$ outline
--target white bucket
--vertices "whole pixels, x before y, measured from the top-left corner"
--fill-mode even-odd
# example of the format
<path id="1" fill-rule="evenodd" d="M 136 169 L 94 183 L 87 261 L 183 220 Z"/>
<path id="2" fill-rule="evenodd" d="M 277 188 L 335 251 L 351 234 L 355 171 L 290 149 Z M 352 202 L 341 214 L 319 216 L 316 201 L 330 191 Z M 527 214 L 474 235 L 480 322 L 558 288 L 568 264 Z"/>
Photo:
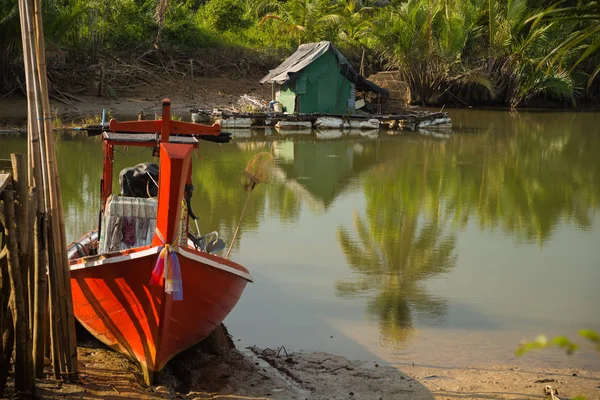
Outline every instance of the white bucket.
<path id="1" fill-rule="evenodd" d="M 273 104 L 273 108 L 275 112 L 283 112 L 283 105 L 279 102 L 277 102 Z"/>

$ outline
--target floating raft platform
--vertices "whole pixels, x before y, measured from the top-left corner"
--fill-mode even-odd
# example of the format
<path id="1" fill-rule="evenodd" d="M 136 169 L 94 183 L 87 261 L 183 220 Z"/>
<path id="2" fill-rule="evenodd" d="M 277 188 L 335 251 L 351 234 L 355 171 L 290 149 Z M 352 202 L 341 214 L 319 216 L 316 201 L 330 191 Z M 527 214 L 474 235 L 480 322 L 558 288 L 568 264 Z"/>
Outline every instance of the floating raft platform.
<path id="1" fill-rule="evenodd" d="M 297 114 L 271 113 L 233 113 L 225 111 L 214 111 L 210 112 L 198 110 L 197 115 L 205 122 L 218 122 L 224 129 L 239 128 L 275 128 L 279 131 L 295 131 L 333 129 L 378 129 L 407 130 L 414 131 L 422 128 L 448 130 L 453 126 L 447 112 L 409 111 L 398 114 L 365 114 L 347 115 L 325 114 Z"/>

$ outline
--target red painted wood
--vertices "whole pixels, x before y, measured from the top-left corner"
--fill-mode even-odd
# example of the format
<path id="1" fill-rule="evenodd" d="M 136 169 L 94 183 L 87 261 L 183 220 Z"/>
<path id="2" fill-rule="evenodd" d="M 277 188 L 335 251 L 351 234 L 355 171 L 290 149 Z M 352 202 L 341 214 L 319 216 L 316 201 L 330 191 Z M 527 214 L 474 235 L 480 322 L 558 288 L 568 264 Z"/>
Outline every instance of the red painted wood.
<path id="1" fill-rule="evenodd" d="M 184 297 L 182 301 L 172 301 L 171 295 L 164 293 L 163 287 L 148 284 L 158 254 L 116 263 L 105 262 L 119 253 L 104 260 L 105 264 L 79 269 L 71 269 L 71 281 L 75 316 L 94 336 L 109 346 L 140 363 L 150 384 L 154 374 L 162 369 L 173 356 L 206 338 L 224 319 L 237 303 L 247 282 L 244 278 L 197 261 L 178 255 L 182 271 Z M 221 257 L 210 256 L 192 249 L 185 250 L 207 259 L 217 259 L 225 264 Z M 160 319 L 161 311 L 165 299 L 171 305 L 169 315 Z M 245 268 L 230 261 L 226 265 L 234 264 L 236 269 L 248 273 Z M 71 265 L 77 265 L 77 260 L 72 260 Z M 134 254 L 142 250 L 128 252 Z"/>
<path id="2" fill-rule="evenodd" d="M 178 121 L 171 121 L 171 132 L 175 134 L 192 135 L 213 135 L 218 136 L 221 131 L 220 125 L 217 122 L 212 125 L 206 125 L 190 123 Z"/>
<path id="3" fill-rule="evenodd" d="M 180 221 L 182 201 L 186 182 L 191 160 L 191 146 L 182 144 L 161 143 L 160 148 L 160 158 L 158 202 L 157 221 L 156 228 L 160 231 L 165 242 L 162 241 L 157 234 L 154 238 L 152 244 L 157 247 L 166 243 L 172 244 L 176 236 Z"/>
<path id="4" fill-rule="evenodd" d="M 108 198 L 112 192 L 112 183 L 113 165 L 114 149 L 113 145 L 106 142 L 104 142 L 103 174 L 102 179 L 102 184 L 101 191 L 103 207 L 104 207 Z"/>
<path id="5" fill-rule="evenodd" d="M 143 133 L 147 133 L 160 132 L 162 124 L 160 120 L 152 120 L 132 121 L 128 121 L 120 122 L 112 118 L 109 123 L 109 130 L 113 132 L 120 132 Z"/>
<path id="6" fill-rule="evenodd" d="M 171 125 L 170 127 L 171 122 L 170 109 L 170 100 L 166 98 L 162 101 L 162 123 L 160 132 L 161 134 L 161 142 L 166 144 L 169 140 L 169 136 L 171 132 Z"/>
<path id="7" fill-rule="evenodd" d="M 109 124 L 109 129 L 111 132 L 134 133 L 145 133 L 162 132 L 163 125 L 162 120 L 125 121 L 120 122 L 112 118 Z M 221 131 L 220 125 L 217 122 L 212 125 L 207 125 L 171 120 L 169 124 L 170 126 L 170 134 L 185 135 L 213 135 L 218 136 Z M 149 145 L 147 144 L 140 144 L 138 141 L 138 145 Z"/>

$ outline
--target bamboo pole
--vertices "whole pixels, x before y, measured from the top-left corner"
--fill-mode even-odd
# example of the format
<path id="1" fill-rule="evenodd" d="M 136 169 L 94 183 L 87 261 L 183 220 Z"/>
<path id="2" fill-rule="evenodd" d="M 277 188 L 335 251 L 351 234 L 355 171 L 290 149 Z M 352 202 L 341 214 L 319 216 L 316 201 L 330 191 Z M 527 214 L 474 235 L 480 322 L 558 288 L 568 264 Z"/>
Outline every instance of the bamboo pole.
<path id="1" fill-rule="evenodd" d="M 33 263 L 33 288 L 31 288 L 33 293 L 33 307 L 32 332 L 33 343 L 32 347 L 34 372 L 37 378 L 43 378 L 44 374 L 44 362 L 46 330 L 45 321 L 47 313 L 47 295 L 48 297 L 45 261 L 45 256 L 42 263 L 36 262 Z M 40 223 L 38 216 L 30 212 L 28 226 L 33 226 L 34 238 L 42 237 L 42 233 L 38 231 L 43 228 Z M 29 202 L 31 207 L 36 205 L 38 196 L 35 189 L 29 193 Z M 37 256 L 39 250 L 35 248 L 34 253 L 36 256 L 35 261 L 39 260 Z M 42 256 L 46 253 L 42 251 Z"/>
<path id="2" fill-rule="evenodd" d="M 47 298 L 45 282 L 46 265 L 47 257 L 46 250 L 47 238 L 44 222 L 46 218 L 47 203 L 45 194 L 46 190 L 44 175 L 43 151 L 44 145 L 40 136 L 41 108 L 37 100 L 39 89 L 36 77 L 37 76 L 34 46 L 34 34 L 31 13 L 31 2 L 27 0 L 19 0 L 19 8 L 21 20 L 21 26 L 28 104 L 28 158 L 29 184 L 36 195 L 32 204 L 30 211 L 35 220 L 33 225 L 34 231 L 33 243 L 34 271 L 34 276 L 37 276 L 34 289 L 34 305 L 43 313 L 33 320 L 33 336 L 36 352 L 33 357 L 34 359 L 36 376 L 43 376 L 43 354 L 38 354 L 40 340 L 43 344 L 45 336 L 45 324 L 40 324 L 40 320 L 45 320 Z"/>
<path id="3" fill-rule="evenodd" d="M 61 318 L 61 310 L 59 306 L 57 283 L 58 279 L 56 271 L 56 267 L 53 257 L 49 256 L 48 261 L 49 266 L 48 271 L 48 286 L 49 306 L 48 310 L 50 346 L 52 357 L 53 373 L 54 379 L 61 379 L 66 369 L 66 359 L 64 351 L 64 343 L 60 334 L 62 325 L 58 319 Z M 48 241 L 48 254 L 53 254 L 54 242 Z M 50 233 L 51 229 L 48 225 L 52 224 L 52 220 L 47 220 L 45 228 Z M 49 238 L 51 236 L 48 232 Z"/>
<path id="4" fill-rule="evenodd" d="M 31 344 L 28 329 L 28 314 L 26 309 L 24 299 L 25 295 L 20 271 L 18 254 L 19 254 L 17 234 L 17 223 L 15 218 L 14 195 L 14 191 L 10 190 L 6 190 L 2 192 L 2 198 L 4 205 L 4 220 L 5 228 L 8 232 L 8 271 L 12 292 L 10 305 L 12 310 L 16 342 L 15 345 L 15 389 L 17 392 L 28 393 L 35 398 L 35 381 L 33 374 L 31 359 Z"/>
<path id="5" fill-rule="evenodd" d="M 51 225 L 53 237 L 53 243 L 57 272 L 60 305 L 64 331 L 60 333 L 65 336 L 65 346 L 63 350 L 66 354 L 66 368 L 67 378 L 75 377 L 78 373 L 77 348 L 69 271 L 66 249 L 67 245 L 59 176 L 57 164 L 48 94 L 43 25 L 40 0 L 34 0 L 34 14 L 38 70 L 44 123 L 44 134 L 46 147 L 47 179 L 50 197 L 50 210 L 52 221 Z"/>
<path id="6" fill-rule="evenodd" d="M 38 313 L 34 330 L 37 344 L 43 343 L 44 324 L 38 323 L 45 320 L 45 295 L 44 278 L 46 263 L 46 250 L 54 249 L 48 253 L 48 267 L 50 272 L 58 270 L 53 281 L 50 293 L 53 329 L 52 342 L 52 355 L 55 377 L 65 377 L 77 372 L 76 347 L 69 280 L 64 270 L 67 266 L 65 249 L 64 220 L 61 225 L 62 209 L 54 149 L 47 88 L 44 42 L 39 1 L 19 0 L 23 36 L 25 67 L 28 86 L 28 106 L 30 127 L 31 175 L 36 186 L 42 189 L 38 193 L 38 205 L 40 213 L 37 222 L 38 244 L 35 270 L 38 276 L 35 295 L 37 299 Z M 43 366 L 43 360 L 35 365 L 38 373 Z M 52 235 L 47 235 L 48 227 L 52 227 Z M 43 346 L 36 346 L 36 350 L 40 351 Z M 44 128 L 44 135 L 39 134 Z M 63 226 L 62 235 L 59 229 Z M 36 360 L 40 359 L 36 353 Z"/>

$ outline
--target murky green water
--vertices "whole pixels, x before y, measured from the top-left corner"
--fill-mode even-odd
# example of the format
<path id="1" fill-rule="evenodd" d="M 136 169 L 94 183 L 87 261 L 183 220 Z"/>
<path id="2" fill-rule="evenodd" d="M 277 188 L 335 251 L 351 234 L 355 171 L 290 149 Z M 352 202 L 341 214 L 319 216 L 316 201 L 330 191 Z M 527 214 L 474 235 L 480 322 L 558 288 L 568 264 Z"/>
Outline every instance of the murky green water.
<path id="1" fill-rule="evenodd" d="M 576 335 L 577 330 L 584 327 L 600 330 L 600 128 L 600 113 L 518 113 L 478 111 L 450 111 L 456 131 L 448 139 L 416 134 L 353 136 L 327 140 L 309 134 L 300 138 L 260 134 L 225 145 L 203 144 L 194 161 L 194 209 L 202 218 L 201 231 L 219 230 L 223 237 L 231 239 L 246 197 L 239 180 L 246 161 L 259 151 L 270 151 L 276 158 L 276 171 L 271 182 L 257 187 L 252 195 L 232 257 L 249 268 L 256 279 L 226 322 L 233 335 L 245 345 L 326 351 L 362 359 L 379 359 L 398 364 L 411 362 L 444 366 L 462 366 L 514 361 L 514 351 L 521 338 L 532 338 L 539 333 Z M 68 235 L 71 240 L 97 226 L 102 149 L 98 139 L 64 139 L 57 141 Z M 546 362 L 600 369 L 600 358 L 586 345 L 574 359 L 555 352 L 529 356 L 520 363 Z M 150 153 L 132 147 L 117 154 L 116 170 L 146 160 Z M 0 156 L 25 149 L 24 138 L 1 137 Z"/>

